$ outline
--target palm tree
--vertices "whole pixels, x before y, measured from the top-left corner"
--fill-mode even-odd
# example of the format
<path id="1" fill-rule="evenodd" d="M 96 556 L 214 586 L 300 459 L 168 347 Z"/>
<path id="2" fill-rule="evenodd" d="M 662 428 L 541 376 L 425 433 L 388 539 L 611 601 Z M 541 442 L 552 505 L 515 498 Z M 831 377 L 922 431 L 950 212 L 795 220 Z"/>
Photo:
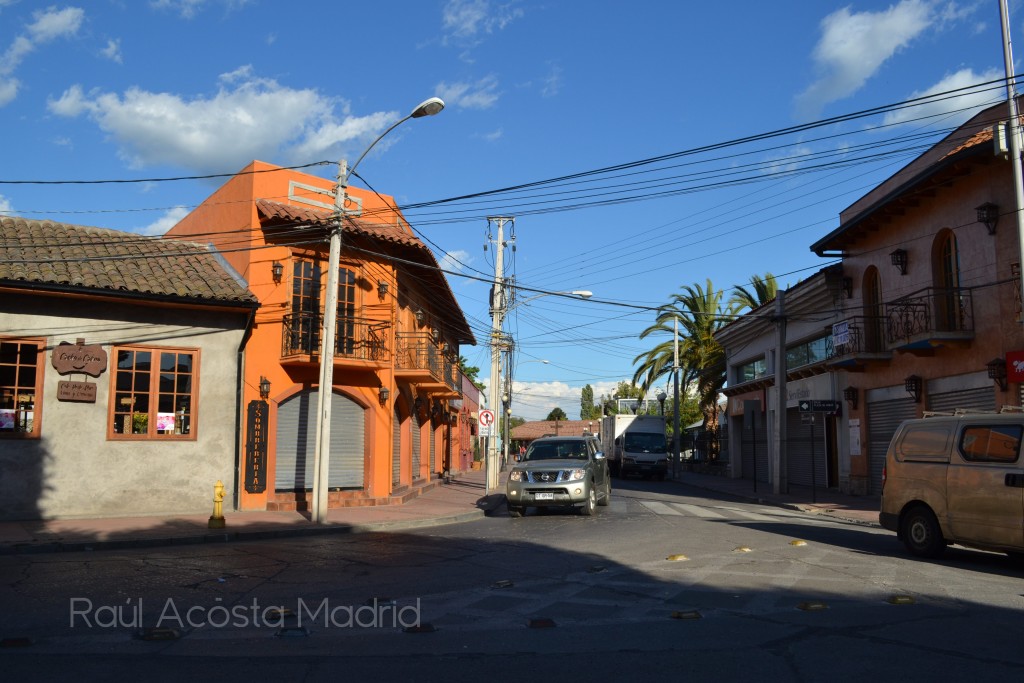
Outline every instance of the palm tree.
<path id="1" fill-rule="evenodd" d="M 735 286 L 728 303 L 740 309 L 746 308 L 753 310 L 775 299 L 778 291 L 776 278 L 768 271 L 763 277 L 756 275 L 752 276 L 750 282 L 753 291 L 748 290 L 745 286 Z"/>
<path id="2" fill-rule="evenodd" d="M 660 378 L 672 372 L 673 348 L 673 326 L 677 320 L 680 328 L 679 361 L 682 372 L 683 390 L 695 381 L 705 429 L 713 432 L 718 427 L 718 397 L 726 379 L 725 352 L 714 338 L 714 334 L 735 312 L 736 306 L 730 301 L 724 311 L 722 307 L 723 292 L 714 290 L 711 280 L 707 279 L 704 289 L 698 284 L 682 286 L 682 293 L 674 294 L 671 302 L 659 308 L 655 324 L 643 331 L 639 338 L 644 338 L 652 334 L 668 332 L 670 338 L 634 359 L 634 363 L 640 363 L 633 380 L 647 392 Z"/>

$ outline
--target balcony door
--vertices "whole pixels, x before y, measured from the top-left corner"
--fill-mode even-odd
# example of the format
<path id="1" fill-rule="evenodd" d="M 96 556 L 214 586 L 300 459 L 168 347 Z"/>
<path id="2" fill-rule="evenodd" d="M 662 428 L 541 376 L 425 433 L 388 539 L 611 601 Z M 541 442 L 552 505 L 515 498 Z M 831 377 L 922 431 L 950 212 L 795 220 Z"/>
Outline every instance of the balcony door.
<path id="1" fill-rule="evenodd" d="M 865 322 L 865 352 L 877 352 L 883 349 L 885 315 L 881 292 L 881 284 L 878 269 L 872 266 L 866 270 L 862 291 L 863 295 L 864 316 Z"/>
<path id="2" fill-rule="evenodd" d="M 319 333 L 322 324 L 321 311 L 321 293 L 324 286 L 323 271 L 317 261 L 296 261 L 293 268 L 291 312 L 292 316 L 290 348 L 314 354 L 320 347 Z M 356 276 L 352 270 L 342 267 L 339 271 L 335 353 L 339 355 L 351 355 L 355 349 L 356 335 L 355 315 L 356 311 Z"/>
<path id="3" fill-rule="evenodd" d="M 938 330 L 951 331 L 963 329 L 964 314 L 960 294 L 960 268 L 956 237 L 951 230 L 945 229 L 937 235 L 934 250 L 934 259 L 933 274 L 936 290 L 936 321 Z"/>

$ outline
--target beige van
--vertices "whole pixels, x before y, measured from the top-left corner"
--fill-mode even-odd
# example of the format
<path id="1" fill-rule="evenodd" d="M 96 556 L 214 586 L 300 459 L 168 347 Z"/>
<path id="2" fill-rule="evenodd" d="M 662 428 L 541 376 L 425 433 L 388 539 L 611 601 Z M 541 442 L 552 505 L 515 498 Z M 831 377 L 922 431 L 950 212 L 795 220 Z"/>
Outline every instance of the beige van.
<path id="1" fill-rule="evenodd" d="M 935 414 L 903 422 L 893 437 L 886 456 L 879 520 L 882 527 L 895 532 L 911 553 L 924 557 L 938 557 L 950 543 L 1017 555 L 1024 554 L 1024 461 L 1020 452 L 1024 437 L 1024 412 Z"/>

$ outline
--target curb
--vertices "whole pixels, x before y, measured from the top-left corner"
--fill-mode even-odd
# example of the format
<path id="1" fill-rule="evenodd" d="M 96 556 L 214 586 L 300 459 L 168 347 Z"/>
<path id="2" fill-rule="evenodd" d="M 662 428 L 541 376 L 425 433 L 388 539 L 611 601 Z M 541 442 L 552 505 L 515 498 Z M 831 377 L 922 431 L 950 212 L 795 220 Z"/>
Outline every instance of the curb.
<path id="1" fill-rule="evenodd" d="M 438 517 L 363 523 L 351 525 L 339 524 L 311 527 L 241 530 L 191 536 L 83 541 L 32 543 L 13 543 L 0 545 L 0 556 L 68 552 L 85 552 L 101 550 L 118 550 L 142 548 L 151 548 L 238 542 L 336 534 L 368 533 L 423 528 L 468 522 L 484 517 L 489 510 L 477 509 Z"/>

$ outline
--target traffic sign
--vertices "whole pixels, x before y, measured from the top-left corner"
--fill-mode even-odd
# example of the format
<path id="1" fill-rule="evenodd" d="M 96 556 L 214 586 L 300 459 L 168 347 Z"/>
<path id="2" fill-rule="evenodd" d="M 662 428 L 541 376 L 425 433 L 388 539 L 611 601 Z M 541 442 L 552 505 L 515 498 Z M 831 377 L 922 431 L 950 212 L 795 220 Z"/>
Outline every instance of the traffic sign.
<path id="1" fill-rule="evenodd" d="M 490 436 L 492 427 L 495 422 L 495 414 L 493 410 L 487 409 L 479 409 L 478 418 L 480 426 L 480 436 Z"/>
<path id="2" fill-rule="evenodd" d="M 811 412 L 838 413 L 840 410 L 840 404 L 838 401 L 826 400 L 801 400 L 798 405 L 800 412 Z"/>

